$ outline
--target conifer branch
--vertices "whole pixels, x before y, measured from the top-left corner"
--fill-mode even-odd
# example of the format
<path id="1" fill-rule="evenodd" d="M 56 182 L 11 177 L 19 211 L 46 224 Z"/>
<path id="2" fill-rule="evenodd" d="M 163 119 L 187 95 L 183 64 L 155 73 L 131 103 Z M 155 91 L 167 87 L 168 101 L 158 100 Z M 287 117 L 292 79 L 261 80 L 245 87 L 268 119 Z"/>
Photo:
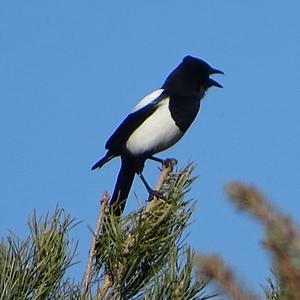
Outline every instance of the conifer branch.
<path id="1" fill-rule="evenodd" d="M 127 216 L 117 217 L 109 210 L 104 223 L 104 233 L 101 237 L 101 244 L 96 253 L 97 258 L 96 273 L 100 275 L 101 287 L 98 291 L 98 299 L 130 299 L 136 297 L 140 299 L 149 299 L 145 296 L 154 292 L 158 295 L 162 293 L 171 299 L 180 294 L 185 295 L 182 299 L 202 299 L 198 297 L 190 298 L 186 295 L 196 295 L 203 289 L 204 283 L 199 281 L 195 282 L 191 274 L 193 270 L 191 259 L 185 258 L 185 246 L 182 242 L 182 235 L 187 226 L 193 210 L 193 205 L 191 201 L 184 199 L 194 179 L 191 175 L 194 168 L 190 165 L 181 171 L 173 173 L 174 162 L 163 167 L 156 188 L 166 196 L 165 200 L 157 198 L 146 204 L 146 208 L 133 212 Z M 185 261 L 181 268 L 176 267 L 181 258 Z M 162 299 L 158 296 L 150 299 Z M 159 283 L 159 290 L 154 287 Z M 169 279 L 173 282 L 169 287 Z M 165 281 L 165 285 L 160 284 Z"/>
<path id="2" fill-rule="evenodd" d="M 127 299 L 150 300 L 170 299 L 191 300 L 203 300 L 215 296 L 205 294 L 206 281 L 203 276 L 216 281 L 233 300 L 250 300 L 257 299 L 256 295 L 237 282 L 233 273 L 219 257 L 197 255 L 185 243 L 184 231 L 189 224 L 193 209 L 193 202 L 185 198 L 194 179 L 191 174 L 194 166 L 190 165 L 180 171 L 173 172 L 174 163 L 163 167 L 155 190 L 162 192 L 165 199 L 156 197 L 143 208 L 133 212 L 127 216 L 116 217 L 109 208 L 109 195 L 104 192 L 99 209 L 99 214 L 92 241 L 86 269 L 81 283 L 75 283 L 68 278 L 66 273 L 72 265 L 76 249 L 69 238 L 69 232 L 74 226 L 74 220 L 62 209 L 56 209 L 53 214 L 49 214 L 44 218 L 38 218 L 35 213 L 29 222 L 29 235 L 24 241 L 11 233 L 0 242 L 0 298 L 9 300 L 22 299 L 38 300 L 42 299 L 115 300 Z M 255 187 L 239 183 L 234 183 L 226 187 L 226 191 L 231 200 L 240 210 L 248 212 L 258 220 L 265 228 L 266 236 L 263 244 L 272 255 L 275 283 L 269 280 L 269 288 L 265 290 L 266 300 L 298 300 L 300 293 L 300 236 L 299 229 L 290 218 L 274 208 Z"/>
<path id="3" fill-rule="evenodd" d="M 251 292 L 245 289 L 245 287 L 238 283 L 234 277 L 232 270 L 224 264 L 223 260 L 216 256 L 197 255 L 195 258 L 195 261 L 198 265 L 200 273 L 210 280 L 214 280 L 233 300 L 258 300 L 258 297 Z"/>
<path id="4" fill-rule="evenodd" d="M 230 199 L 236 207 L 242 211 L 246 211 L 256 218 L 264 227 L 266 236 L 263 244 L 271 253 L 273 257 L 274 273 L 278 280 L 280 287 L 280 296 L 284 299 L 299 299 L 300 291 L 300 235 L 299 230 L 289 217 L 278 211 L 270 205 L 266 198 L 253 186 L 235 182 L 226 186 L 225 190 Z"/>
<path id="5" fill-rule="evenodd" d="M 69 231 L 75 226 L 74 221 L 63 209 L 56 208 L 52 215 L 48 214 L 43 218 L 38 218 L 35 211 L 32 218 L 28 222 L 30 233 L 27 239 L 23 241 L 11 232 L 5 241 L 4 238 L 0 244 L 0 299 L 6 299 L 10 300 L 19 299 L 29 299 L 33 300 L 46 299 L 79 299 L 80 292 L 79 285 L 73 283 L 67 278 L 65 273 L 73 264 L 76 247 L 72 250 L 69 238 Z"/>

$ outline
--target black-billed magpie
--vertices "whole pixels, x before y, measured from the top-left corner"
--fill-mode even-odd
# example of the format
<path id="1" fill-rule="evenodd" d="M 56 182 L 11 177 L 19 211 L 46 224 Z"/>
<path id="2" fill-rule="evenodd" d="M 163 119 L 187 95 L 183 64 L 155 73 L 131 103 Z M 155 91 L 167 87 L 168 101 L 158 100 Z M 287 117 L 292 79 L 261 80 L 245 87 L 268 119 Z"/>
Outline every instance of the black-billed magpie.
<path id="1" fill-rule="evenodd" d="M 135 106 L 134 110 L 130 113 L 107 141 L 105 147 L 108 150 L 105 156 L 92 167 L 92 170 L 100 168 L 106 163 L 115 157 L 121 156 L 122 163 L 118 176 L 110 203 L 114 208 L 113 210 L 116 215 L 120 215 L 123 211 L 135 174 L 140 176 L 147 189 L 150 194 L 154 192 L 147 183 L 142 173 L 146 158 L 161 161 L 152 155 L 167 149 L 176 143 L 185 133 L 195 118 L 200 108 L 200 102 L 208 88 L 213 86 L 222 87 L 219 83 L 208 76 L 214 74 L 225 74 L 221 71 L 213 68 L 208 64 L 202 60 L 191 56 L 186 56 L 183 60 L 170 74 L 165 81 L 160 89 L 154 91 L 145 97 Z"/>

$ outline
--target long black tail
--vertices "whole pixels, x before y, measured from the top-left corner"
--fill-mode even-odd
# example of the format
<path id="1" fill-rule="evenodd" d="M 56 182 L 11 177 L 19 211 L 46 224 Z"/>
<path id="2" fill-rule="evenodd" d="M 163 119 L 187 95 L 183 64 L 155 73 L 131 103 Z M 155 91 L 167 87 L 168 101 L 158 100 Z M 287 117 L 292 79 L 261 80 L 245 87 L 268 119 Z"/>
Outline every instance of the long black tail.
<path id="1" fill-rule="evenodd" d="M 110 203 L 111 206 L 112 204 L 113 211 L 116 216 L 120 216 L 122 213 L 125 207 L 126 202 L 134 179 L 135 173 L 135 169 L 136 171 L 135 165 L 131 160 L 127 159 L 122 159 L 121 169 L 120 169 L 112 197 Z"/>
<path id="2" fill-rule="evenodd" d="M 116 156 L 112 154 L 108 151 L 105 156 L 92 166 L 91 170 L 96 170 L 94 169 L 100 168 L 106 163 L 115 157 Z"/>

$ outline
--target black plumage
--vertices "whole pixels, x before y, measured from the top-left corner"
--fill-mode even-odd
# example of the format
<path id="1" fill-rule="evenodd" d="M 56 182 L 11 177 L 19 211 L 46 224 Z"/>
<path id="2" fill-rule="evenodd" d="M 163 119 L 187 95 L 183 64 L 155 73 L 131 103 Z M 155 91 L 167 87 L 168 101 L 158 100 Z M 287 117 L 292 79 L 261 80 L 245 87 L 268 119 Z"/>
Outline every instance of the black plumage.
<path id="1" fill-rule="evenodd" d="M 92 170 L 101 167 L 108 161 L 117 156 L 121 156 L 122 163 L 110 204 L 114 206 L 114 211 L 116 215 L 120 215 L 124 209 L 125 205 L 135 174 L 140 176 L 148 189 L 149 193 L 153 192 L 145 181 L 142 175 L 145 160 L 151 158 L 157 153 L 169 148 L 181 138 L 194 120 L 200 108 L 200 101 L 210 86 L 223 87 L 209 76 L 216 73 L 223 74 L 223 72 L 213 68 L 205 62 L 197 58 L 190 56 L 186 56 L 180 65 L 171 72 L 160 89 L 153 92 L 140 101 L 133 112 L 128 115 L 108 140 L 105 147 L 108 150 L 105 156 L 92 167 Z"/>

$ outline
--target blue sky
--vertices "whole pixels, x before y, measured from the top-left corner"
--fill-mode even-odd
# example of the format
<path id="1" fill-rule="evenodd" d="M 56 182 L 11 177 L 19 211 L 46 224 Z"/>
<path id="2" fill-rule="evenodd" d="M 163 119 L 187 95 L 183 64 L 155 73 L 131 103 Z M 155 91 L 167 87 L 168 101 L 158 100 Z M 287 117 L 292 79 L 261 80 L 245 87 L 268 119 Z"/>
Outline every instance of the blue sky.
<path id="1" fill-rule="evenodd" d="M 27 219 L 35 208 L 40 215 L 53 210 L 57 203 L 82 222 L 73 233 L 73 239 L 80 239 L 78 259 L 82 262 L 73 269 L 76 277 L 83 272 L 91 236 L 88 226 L 94 226 L 97 214 L 98 200 L 104 190 L 112 191 L 120 161 L 115 160 L 98 172 L 90 172 L 90 166 L 104 154 L 105 141 L 126 115 L 143 96 L 160 86 L 165 78 L 187 53 L 196 56 L 225 72 L 225 76 L 218 76 L 217 80 L 224 85 L 224 89 L 211 89 L 202 103 L 200 114 L 184 138 L 160 157 L 177 157 L 180 168 L 192 161 L 196 164 L 195 172 L 199 177 L 189 195 L 198 201 L 189 241 L 196 250 L 208 253 L 219 253 L 233 266 L 239 276 L 258 290 L 269 275 L 269 258 L 261 247 L 262 232 L 259 226 L 248 217 L 237 214 L 223 194 L 223 185 L 236 179 L 258 185 L 277 207 L 290 214 L 299 224 L 300 198 L 300 46 L 299 1 L 207 1 L 69 1 L 0 1 L 0 128 L 1 236 L 11 229 L 21 237 L 25 236 Z M 135 193 L 142 199 L 146 197 L 146 192 L 140 181 L 136 179 L 126 211 L 136 208 Z M 146 166 L 145 175 L 154 186 L 158 174 L 157 165 L 149 161 Z"/>

